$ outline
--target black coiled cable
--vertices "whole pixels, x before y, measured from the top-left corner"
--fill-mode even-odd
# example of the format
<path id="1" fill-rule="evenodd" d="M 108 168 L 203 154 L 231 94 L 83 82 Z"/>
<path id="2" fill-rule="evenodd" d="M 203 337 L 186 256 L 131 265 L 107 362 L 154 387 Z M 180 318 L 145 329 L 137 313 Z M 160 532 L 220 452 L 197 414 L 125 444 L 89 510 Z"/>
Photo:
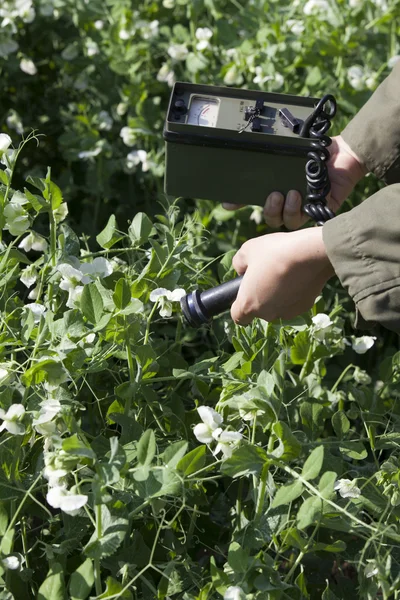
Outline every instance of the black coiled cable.
<path id="1" fill-rule="evenodd" d="M 326 204 L 326 198 L 331 188 L 328 171 L 326 164 L 330 156 L 328 148 L 332 142 L 331 138 L 326 134 L 331 125 L 331 120 L 336 113 L 337 106 L 335 98 L 330 94 L 326 94 L 317 104 L 313 112 L 304 122 L 300 131 L 300 136 L 311 138 L 311 149 L 307 155 L 308 160 L 305 167 L 306 173 L 307 190 L 306 195 L 306 203 L 303 208 L 304 212 L 319 225 L 323 225 L 327 221 L 331 219 L 335 216 L 331 209 Z"/>

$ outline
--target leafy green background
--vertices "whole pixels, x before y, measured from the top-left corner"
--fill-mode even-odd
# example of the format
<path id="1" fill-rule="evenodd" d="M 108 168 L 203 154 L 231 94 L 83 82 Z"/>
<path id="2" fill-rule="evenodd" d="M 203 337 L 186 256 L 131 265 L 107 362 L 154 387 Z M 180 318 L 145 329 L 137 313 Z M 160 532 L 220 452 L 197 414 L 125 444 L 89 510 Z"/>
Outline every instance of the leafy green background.
<path id="1" fill-rule="evenodd" d="M 330 283 L 310 313 L 290 322 L 255 322 L 247 328 L 235 327 L 227 316 L 198 331 L 186 327 L 175 304 L 172 319 L 162 319 L 149 294 L 156 288 L 205 288 L 234 275 L 229 262 L 243 241 L 269 230 L 250 221 L 251 207 L 230 213 L 209 202 L 166 199 L 161 191 L 164 162 L 162 127 L 171 87 L 158 76 L 163 64 L 179 80 L 258 88 L 256 67 L 262 68 L 263 89 L 318 97 L 329 90 L 340 104 L 333 132 L 337 134 L 391 69 L 387 62 L 399 53 L 399 1 L 350 2 L 327 0 L 321 11 L 308 15 L 305 1 L 175 0 L 134 2 L 126 0 L 38 0 L 23 10 L 12 1 L 2 2 L 0 105 L 1 131 L 10 134 L 17 148 L 22 135 L 37 129 L 39 144 L 29 141 L 20 153 L 11 182 L 9 172 L 0 187 L 3 209 L 26 184 L 23 207 L 31 227 L 50 242 L 45 252 L 18 250 L 21 237 L 4 230 L 1 249 L 1 363 L 8 376 L 0 381 L 0 405 L 6 411 L 15 402 L 26 406 L 23 437 L 3 431 L 0 444 L 1 599 L 122 598 L 205 600 L 223 598 L 230 586 L 240 586 L 243 599 L 397 598 L 399 585 L 399 360 L 397 336 L 377 328 L 375 346 L 364 355 L 357 355 L 351 347 L 353 306 L 336 282 Z M 68 471 L 67 482 L 89 499 L 75 517 L 47 504 L 48 481 L 42 475 L 50 437 L 34 426 L 41 404 L 50 398 L 61 403 L 53 422 L 62 445 L 54 450 L 55 460 Z M 226 425 L 244 436 L 229 459 L 217 458 L 192 435 L 200 404 L 218 408 Z M 70 308 L 57 265 L 107 257 L 114 272 L 84 284 L 80 301 Z M 33 265 L 38 278 L 37 302 L 47 310 L 37 321 L 26 305 L 32 301 L 20 279 L 23 268 Z M 322 311 L 330 315 L 334 325 L 323 341 L 315 338 L 311 317 Z M 377 189 L 379 182 L 368 176 L 346 202 L 345 211 Z M 345 499 L 333 488 L 339 478 L 355 479 L 361 495 Z M 138 164 L 127 173 L 127 155 L 136 149 L 148 151 L 149 170 Z M 207 27 L 213 32 L 208 49 L 197 50 L 196 28 Z M 69 220 L 59 223 L 54 215 L 62 196 L 69 206 Z M 174 60 L 167 51 L 175 44 L 185 45 L 186 59 Z M 32 59 L 37 71 L 33 76 L 21 70 L 21 59 Z M 362 75 L 355 90 L 350 68 L 360 66 Z M 9 555 L 18 557 L 19 569 L 11 570 L 4 561 Z M 288 20 L 298 20 L 305 30 L 294 34 Z M 121 136 L 123 127 L 130 127 L 129 147 Z M 149 23 L 159 21 L 150 35 Z"/>

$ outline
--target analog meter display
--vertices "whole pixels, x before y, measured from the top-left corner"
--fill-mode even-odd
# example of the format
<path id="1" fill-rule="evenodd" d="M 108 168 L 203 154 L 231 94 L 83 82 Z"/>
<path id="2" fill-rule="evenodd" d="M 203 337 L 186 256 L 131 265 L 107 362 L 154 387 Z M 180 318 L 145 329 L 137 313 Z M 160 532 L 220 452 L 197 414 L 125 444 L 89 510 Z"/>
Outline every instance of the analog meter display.
<path id="1" fill-rule="evenodd" d="M 216 127 L 219 109 L 219 100 L 215 98 L 200 96 L 193 96 L 191 100 L 188 113 L 187 124 L 204 126 L 209 127 Z"/>

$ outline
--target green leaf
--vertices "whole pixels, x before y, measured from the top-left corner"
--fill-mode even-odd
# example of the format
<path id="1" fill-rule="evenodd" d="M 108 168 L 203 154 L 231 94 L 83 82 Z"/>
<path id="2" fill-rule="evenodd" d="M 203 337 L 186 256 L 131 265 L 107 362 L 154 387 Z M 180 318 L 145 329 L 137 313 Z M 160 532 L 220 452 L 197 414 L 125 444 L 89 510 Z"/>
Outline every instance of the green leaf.
<path id="1" fill-rule="evenodd" d="M 341 442 L 339 448 L 341 453 L 345 456 L 351 459 L 358 460 L 362 460 L 366 458 L 368 454 L 362 442 L 357 440 L 353 442 L 347 441 L 349 442 Z"/>
<path id="2" fill-rule="evenodd" d="M 123 238 L 123 235 L 119 234 L 117 230 L 117 224 L 116 220 L 115 215 L 111 215 L 106 226 L 96 237 L 97 242 L 102 248 L 106 249 L 110 248 Z"/>
<path id="3" fill-rule="evenodd" d="M 258 446 L 248 445 L 244 445 L 234 450 L 233 455 L 224 462 L 221 467 L 221 472 L 230 477 L 239 477 L 245 475 L 259 475 L 263 466 L 269 461 L 266 452 Z"/>
<path id="4" fill-rule="evenodd" d="M 293 345 L 290 349 L 290 357 L 293 364 L 303 365 L 307 359 L 308 353 L 310 346 L 310 340 L 308 330 L 303 330 L 305 331 L 301 331 L 295 336 Z"/>
<path id="5" fill-rule="evenodd" d="M 350 426 L 350 422 L 343 410 L 338 410 L 332 417 L 332 425 L 337 437 L 341 439 L 349 430 Z"/>
<path id="6" fill-rule="evenodd" d="M 70 455 L 88 458 L 94 460 L 96 457 L 96 455 L 92 449 L 80 439 L 78 438 L 77 434 L 73 434 L 73 435 L 69 437 L 64 439 L 62 443 L 62 449 Z"/>
<path id="7" fill-rule="evenodd" d="M 208 67 L 209 62 L 203 55 L 190 52 L 186 59 L 186 67 L 190 73 L 195 74 L 199 71 L 203 70 Z"/>
<path id="8" fill-rule="evenodd" d="M 321 470 L 323 462 L 324 456 L 324 446 L 321 445 L 315 448 L 311 453 L 305 462 L 302 471 L 301 475 L 306 481 L 311 480 L 316 478 L 319 474 Z"/>
<path id="9" fill-rule="evenodd" d="M 42 208 L 46 207 L 46 203 L 45 199 L 38 195 L 34 194 L 33 194 L 26 188 L 24 188 L 24 192 L 26 197 L 33 208 L 36 212 L 40 212 Z"/>
<path id="10" fill-rule="evenodd" d="M 148 239 L 153 229 L 153 225 L 151 221 L 148 216 L 144 213 L 141 212 L 136 214 L 136 215 L 128 229 L 129 236 L 134 245 L 141 245 L 145 243 Z"/>
<path id="11" fill-rule="evenodd" d="M 60 563 L 54 562 L 47 574 L 46 578 L 38 590 L 37 600 L 65 600 L 65 595 L 64 576 L 63 569 Z"/>
<path id="12" fill-rule="evenodd" d="M 72 600 L 85 600 L 88 596 L 94 584 L 94 574 L 92 560 L 88 557 L 72 574 L 69 583 L 69 593 Z"/>
<path id="13" fill-rule="evenodd" d="M 163 455 L 163 459 L 165 464 L 170 468 L 174 469 L 183 457 L 184 457 L 189 443 L 184 440 L 181 440 L 167 447 Z"/>
<path id="14" fill-rule="evenodd" d="M 347 547 L 346 543 L 341 540 L 336 540 L 335 542 L 329 543 L 318 542 L 312 546 L 312 551 L 315 552 L 320 551 L 336 553 L 341 553 L 345 551 Z"/>
<path id="15" fill-rule="evenodd" d="M 235 573 L 242 573 L 246 572 L 248 567 L 249 551 L 236 542 L 232 542 L 229 547 L 228 554 L 228 563 Z"/>
<path id="16" fill-rule="evenodd" d="M 322 505 L 322 500 L 318 497 L 313 496 L 306 499 L 301 506 L 297 514 L 297 524 L 298 528 L 302 530 L 315 523 L 318 522 L 321 517 Z"/>
<path id="17" fill-rule="evenodd" d="M 150 429 L 144 432 L 139 441 L 137 447 L 137 455 L 138 461 L 141 465 L 146 466 L 150 465 L 155 455 L 156 451 L 156 441 L 154 431 Z"/>
<path id="18" fill-rule="evenodd" d="M 50 202 L 51 208 L 54 212 L 61 204 L 63 200 L 63 197 L 60 189 L 54 182 L 50 181 L 47 184 L 47 190 L 43 191 L 43 196 Z"/>
<path id="19" fill-rule="evenodd" d="M 89 558 L 96 559 L 101 559 L 107 556 L 113 555 L 124 539 L 128 529 L 128 519 L 127 512 L 123 506 L 117 506 L 110 509 L 102 503 L 101 508 L 101 529 L 102 533 L 100 539 L 97 535 L 97 531 L 94 531 L 92 536 L 85 547 L 85 553 Z"/>
<path id="20" fill-rule="evenodd" d="M 97 600 L 101 600 L 106 599 L 111 597 L 114 598 L 118 597 L 127 600 L 132 600 L 132 593 L 128 590 L 121 591 L 126 587 L 120 583 L 112 577 L 107 577 L 106 584 L 106 591 L 102 594 L 100 596 L 96 596 Z"/>
<path id="21" fill-rule="evenodd" d="M 211 555 L 210 560 L 210 569 L 213 586 L 217 592 L 221 594 L 221 595 L 225 593 L 226 589 L 230 583 L 229 577 L 224 571 L 217 568 L 215 561 L 215 557 Z"/>
<path id="22" fill-rule="evenodd" d="M 280 487 L 277 492 L 271 506 L 275 508 L 282 505 L 288 504 L 296 499 L 300 496 L 303 491 L 303 485 L 300 481 L 296 481 L 290 484 Z"/>
<path id="23" fill-rule="evenodd" d="M 334 487 L 337 477 L 337 473 L 333 471 L 326 471 L 321 477 L 318 487 L 321 494 L 324 498 L 329 499 L 334 495 Z"/>
<path id="24" fill-rule="evenodd" d="M 284 461 L 288 462 L 298 457 L 301 452 L 301 444 L 295 437 L 286 423 L 278 421 L 273 425 L 272 429 L 279 441 L 279 445 L 272 453 L 272 455 Z"/>
<path id="25" fill-rule="evenodd" d="M 3 501 L 1 504 L 0 502 L 0 536 L 4 536 L 5 533 L 7 529 L 8 523 L 8 514 L 7 509 Z"/>
<path id="26" fill-rule="evenodd" d="M 120 310 L 124 309 L 130 303 L 131 299 L 131 290 L 125 278 L 120 278 L 117 282 L 113 296 L 113 299 L 116 307 Z"/>
<path id="27" fill-rule="evenodd" d="M 7 186 L 9 181 L 9 178 L 6 172 L 6 171 L 1 168 L 0 169 L 0 182 Z"/>
<path id="28" fill-rule="evenodd" d="M 100 320 L 103 314 L 104 306 L 102 298 L 94 282 L 84 286 L 84 288 L 81 297 L 81 309 L 83 314 L 88 320 L 90 322 L 96 325 Z"/>
<path id="29" fill-rule="evenodd" d="M 52 359 L 46 359 L 44 360 L 40 360 L 24 373 L 21 378 L 24 385 L 29 386 L 40 383 L 46 380 L 57 380 L 66 374 L 61 363 Z"/>
<path id="30" fill-rule="evenodd" d="M 201 469 L 205 465 L 206 457 L 206 445 L 201 445 L 191 451 L 182 458 L 178 463 L 176 468 L 186 476 L 190 475 Z"/>

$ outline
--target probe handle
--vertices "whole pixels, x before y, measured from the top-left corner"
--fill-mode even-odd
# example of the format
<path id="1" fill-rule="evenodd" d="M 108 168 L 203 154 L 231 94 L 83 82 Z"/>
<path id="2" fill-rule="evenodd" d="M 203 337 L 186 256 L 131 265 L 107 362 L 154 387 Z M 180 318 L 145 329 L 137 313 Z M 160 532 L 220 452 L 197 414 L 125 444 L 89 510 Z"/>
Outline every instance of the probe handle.
<path id="1" fill-rule="evenodd" d="M 180 301 L 182 311 L 186 319 L 191 326 L 196 327 L 208 322 L 215 316 L 228 310 L 236 298 L 243 276 L 241 276 L 215 287 L 202 292 L 200 290 L 196 290 L 185 296 Z"/>

